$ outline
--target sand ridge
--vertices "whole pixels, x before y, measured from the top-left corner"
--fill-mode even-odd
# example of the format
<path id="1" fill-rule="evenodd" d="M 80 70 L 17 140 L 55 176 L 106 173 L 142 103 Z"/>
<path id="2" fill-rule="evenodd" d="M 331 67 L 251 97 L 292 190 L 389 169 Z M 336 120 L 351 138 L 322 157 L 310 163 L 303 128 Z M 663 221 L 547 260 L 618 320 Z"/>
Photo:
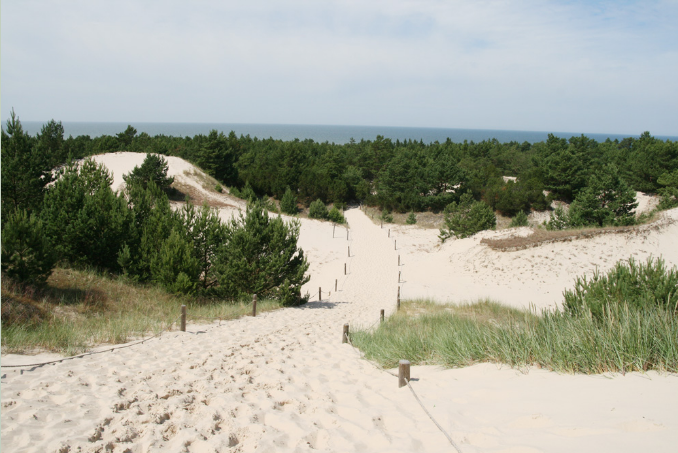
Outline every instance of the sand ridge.
<path id="1" fill-rule="evenodd" d="M 400 271 L 403 297 L 427 295 L 441 299 L 474 300 L 485 295 L 515 306 L 554 306 L 560 301 L 558 294 L 581 272 L 612 265 L 617 257 L 663 255 L 671 266 L 677 264 L 676 230 L 673 225 L 642 237 L 615 235 L 512 252 L 496 252 L 479 243 L 481 236 L 506 233 L 489 231 L 472 238 L 439 244 L 436 231 L 391 225 L 391 234 L 369 220 L 358 208 L 345 212 L 350 226 L 348 241 L 345 229 L 327 223 L 302 218 L 300 244 L 309 259 L 311 279 L 302 290 L 312 296 L 309 304 L 222 323 L 189 324 L 187 332 L 171 332 L 138 346 L 28 370 L 2 369 L 2 451 L 23 452 L 280 452 L 313 451 L 340 452 L 453 452 L 446 439 L 418 406 L 407 388 L 397 389 L 397 379 L 363 359 L 350 345 L 340 343 L 343 323 L 370 325 L 378 321 L 379 309 L 394 312 Z M 426 366 L 412 368 L 413 386 L 428 409 L 465 452 L 673 451 L 678 441 L 678 377 L 670 374 L 564 375 L 536 369 L 518 370 L 490 363 L 452 370 Z M 127 153 L 119 153 L 106 164 L 118 173 L 131 171 Z M 223 219 L 237 213 L 238 209 L 221 209 Z M 3 364 L 17 363 L 15 356 L 2 356 Z M 318 286 L 324 288 L 322 301 L 317 298 Z M 678 209 L 666 214 L 676 217 Z"/>

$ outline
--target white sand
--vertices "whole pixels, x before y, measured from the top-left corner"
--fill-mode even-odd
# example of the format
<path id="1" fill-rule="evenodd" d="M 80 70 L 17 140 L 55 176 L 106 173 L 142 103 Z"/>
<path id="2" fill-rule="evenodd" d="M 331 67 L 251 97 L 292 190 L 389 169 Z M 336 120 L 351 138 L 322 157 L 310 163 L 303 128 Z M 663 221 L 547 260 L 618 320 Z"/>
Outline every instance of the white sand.
<path id="1" fill-rule="evenodd" d="M 400 270 L 403 297 L 427 296 L 442 300 L 474 300 L 486 296 L 514 306 L 554 306 L 576 275 L 612 266 L 617 259 L 663 255 L 672 266 L 678 263 L 676 224 L 638 235 L 613 235 L 507 253 L 495 252 L 480 244 L 480 236 L 439 245 L 435 232 L 409 227 L 391 227 L 391 238 L 356 209 L 346 211 L 351 227 L 349 241 L 345 230 L 327 223 L 303 220 L 300 243 L 311 263 L 311 280 L 303 289 L 313 296 L 310 304 L 220 324 L 189 325 L 189 332 L 172 332 L 137 346 L 32 369 L 2 369 L 2 448 L 12 452 L 183 452 L 289 452 L 317 450 L 335 452 L 450 452 L 453 448 L 417 404 L 407 388 L 397 389 L 397 379 L 361 359 L 354 349 L 339 342 L 343 323 L 368 325 L 378 320 L 379 309 L 394 310 Z M 602 376 L 562 375 L 537 369 L 519 370 L 488 364 L 453 370 L 413 366 L 412 383 L 425 405 L 465 452 L 525 452 L 674 451 L 678 442 L 678 376 L 653 373 Z M 101 158 L 117 174 L 140 164 L 125 152 Z M 2 356 L 2 365 L 40 361 L 45 357 Z M 178 171 L 170 160 L 171 173 L 180 176 L 185 173 Z M 323 301 L 317 302 L 318 286 L 323 288 Z M 666 214 L 675 221 L 678 209 Z"/>

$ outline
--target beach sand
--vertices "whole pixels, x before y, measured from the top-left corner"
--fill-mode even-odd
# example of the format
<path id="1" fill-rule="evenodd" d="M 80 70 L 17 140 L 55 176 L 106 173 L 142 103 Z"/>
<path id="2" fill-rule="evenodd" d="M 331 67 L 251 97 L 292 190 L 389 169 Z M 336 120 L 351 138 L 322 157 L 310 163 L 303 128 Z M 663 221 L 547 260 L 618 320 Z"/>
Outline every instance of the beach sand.
<path id="1" fill-rule="evenodd" d="M 396 378 L 360 357 L 359 351 L 340 341 L 343 324 L 368 326 L 378 321 L 380 308 L 393 313 L 399 285 L 404 298 L 431 297 L 440 301 L 472 301 L 486 297 L 514 306 L 556 307 L 575 276 L 609 268 L 619 259 L 663 256 L 669 265 L 678 265 L 678 210 L 666 212 L 665 226 L 638 234 L 615 234 L 509 252 L 496 252 L 479 243 L 482 237 L 503 235 L 507 232 L 484 232 L 471 238 L 440 243 L 436 231 L 407 226 L 378 227 L 357 208 L 345 212 L 350 226 L 348 240 L 343 226 L 334 231 L 331 223 L 302 219 L 300 244 L 309 259 L 311 280 L 302 290 L 312 296 L 309 304 L 227 322 L 188 326 L 187 332 L 172 331 L 140 345 L 40 367 L 2 369 L 1 450 L 9 452 L 283 452 L 311 451 L 344 452 L 446 452 L 455 451 L 406 387 L 398 388 Z M 534 368 L 516 369 L 494 364 L 481 364 L 448 371 L 430 366 L 412 367 L 412 385 L 426 407 L 464 452 L 670 452 L 678 446 L 678 375 L 652 372 L 605 375 L 565 375 Z M 96 157 L 113 171 L 116 179 L 143 161 L 143 155 L 118 153 Z M 200 188 L 184 171 L 193 172 L 190 164 L 170 158 L 170 173 Z M 39 362 L 55 355 L 28 356 L 3 355 L 2 365 Z M 228 219 L 242 204 L 223 194 L 208 194 L 223 199 L 236 208 L 222 208 L 221 216 Z"/>

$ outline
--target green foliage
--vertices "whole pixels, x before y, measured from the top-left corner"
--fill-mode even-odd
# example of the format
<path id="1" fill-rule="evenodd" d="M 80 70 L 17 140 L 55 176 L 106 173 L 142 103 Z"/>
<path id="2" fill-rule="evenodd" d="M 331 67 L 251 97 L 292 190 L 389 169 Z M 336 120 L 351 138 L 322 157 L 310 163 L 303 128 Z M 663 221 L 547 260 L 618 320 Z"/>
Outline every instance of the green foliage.
<path id="1" fill-rule="evenodd" d="M 391 316 L 376 329 L 351 331 L 351 342 L 363 352 L 367 359 L 376 361 L 386 368 L 397 366 L 399 360 L 406 356 L 413 364 L 440 365 L 447 367 L 463 367 L 482 362 L 503 363 L 521 369 L 537 364 L 550 370 L 569 373 L 590 373 L 623 372 L 655 370 L 678 372 L 678 318 L 665 310 L 654 307 L 638 310 L 624 305 L 612 304 L 600 320 L 590 316 L 571 315 L 558 310 L 538 314 L 533 311 L 519 310 L 489 302 L 481 302 L 470 305 L 448 304 L 403 301 L 401 311 Z"/>
<path id="2" fill-rule="evenodd" d="M 226 296 L 236 299 L 247 295 L 256 294 L 260 297 L 271 297 L 282 298 L 286 305 L 296 305 L 304 302 L 300 295 L 301 286 L 310 279 L 305 274 L 309 266 L 302 250 L 297 247 L 300 225 L 297 220 L 286 223 L 279 217 L 271 219 L 261 203 L 257 202 L 248 205 L 246 213 L 232 219 L 226 226 L 226 240 L 219 251 L 216 264 L 219 283 L 222 290 Z"/>
<path id="3" fill-rule="evenodd" d="M 140 185 L 145 189 L 151 181 L 162 190 L 168 190 L 175 178 L 167 176 L 168 168 L 168 163 L 163 157 L 157 154 L 147 154 L 141 166 L 135 166 L 132 173 L 122 176 L 127 186 Z"/>
<path id="4" fill-rule="evenodd" d="M 219 193 L 223 193 L 223 186 L 222 188 L 221 184 L 217 183 L 215 187 L 215 191 L 217 191 Z"/>
<path id="5" fill-rule="evenodd" d="M 408 216 L 406 220 L 406 224 L 411 225 L 413 225 L 417 223 L 417 218 L 414 212 L 412 210 Z"/>
<path id="6" fill-rule="evenodd" d="M 199 209 L 188 202 L 182 209 L 179 216 L 182 237 L 187 238 L 192 246 L 193 257 L 197 260 L 200 278 L 200 286 L 203 291 L 216 285 L 217 279 L 214 270 L 214 266 L 220 246 L 226 239 L 226 233 L 225 228 L 220 219 L 217 211 L 205 204 Z M 185 272 L 186 277 L 190 277 L 191 273 Z"/>
<path id="7" fill-rule="evenodd" d="M 574 289 L 564 291 L 564 309 L 571 314 L 577 314 L 590 312 L 593 317 L 599 320 L 603 318 L 612 305 L 625 306 L 640 310 L 648 310 L 654 307 L 659 307 L 674 314 L 678 314 L 678 271 L 675 267 L 671 269 L 667 269 L 663 260 L 650 257 L 646 263 L 637 263 L 632 257 L 626 262 L 618 262 L 606 275 L 596 271 L 590 279 L 583 277 L 577 278 Z"/>
<path id="8" fill-rule="evenodd" d="M 393 223 L 394 219 L 393 216 L 388 209 L 385 208 L 382 212 L 381 217 L 380 217 L 383 222 L 388 223 Z"/>
<path id="9" fill-rule="evenodd" d="M 81 165 L 71 164 L 60 171 L 54 184 L 46 193 L 41 215 L 46 233 L 53 243 L 58 258 L 74 264 L 88 264 L 104 269 L 117 270 L 117 255 L 127 237 L 132 220 L 126 201 L 122 195 L 117 195 L 109 188 L 112 179 L 107 169 L 90 159 L 86 159 Z"/>
<path id="10" fill-rule="evenodd" d="M 43 284 L 52 272 L 55 262 L 55 256 L 52 251 L 50 242 L 45 234 L 42 221 L 34 214 L 28 214 L 26 210 L 19 210 L 9 215 L 2 230 L 2 250 L 1 254 L 2 272 L 8 276 L 22 283 L 37 284 Z"/>
<path id="11" fill-rule="evenodd" d="M 560 204 L 555 209 L 550 215 L 550 220 L 545 223 L 545 225 L 547 230 L 562 230 L 568 228 L 570 225 L 569 215 Z"/>
<path id="12" fill-rule="evenodd" d="M 163 243 L 158 254 L 156 255 L 151 264 L 151 272 L 153 280 L 160 284 L 170 292 L 188 294 L 192 293 L 196 288 L 196 284 L 200 271 L 200 265 L 194 255 L 192 244 L 187 240 L 176 230 L 172 230 L 171 234 Z"/>
<path id="13" fill-rule="evenodd" d="M 24 209 L 30 212 L 39 212 L 47 185 L 52 181 L 51 166 L 51 158 L 46 150 L 35 145 L 35 140 L 25 133 L 18 118 L 12 109 L 11 115 L 1 133 L 1 181 L 2 203 L 2 222 L 14 211 Z"/>
<path id="14" fill-rule="evenodd" d="M 309 217 L 316 219 L 327 219 L 329 214 L 325 205 L 320 199 L 318 199 L 311 203 L 309 207 Z"/>
<path id="15" fill-rule="evenodd" d="M 519 211 L 516 215 L 512 220 L 510 224 L 510 227 L 520 227 L 527 226 L 529 225 L 528 221 L 528 217 L 526 213 L 523 211 Z"/>
<path id="16" fill-rule="evenodd" d="M 602 172 L 595 173 L 589 181 L 588 187 L 581 191 L 570 207 L 569 217 L 571 226 L 584 226 L 631 225 L 635 223 L 634 209 L 639 205 L 635 200 L 635 192 L 623 181 L 615 165 L 606 165 Z"/>
<path id="17" fill-rule="evenodd" d="M 336 205 L 329 211 L 328 215 L 328 219 L 333 222 L 336 223 L 341 224 L 345 223 L 345 219 L 343 215 L 339 210 Z"/>
<path id="18" fill-rule="evenodd" d="M 678 168 L 671 173 L 665 172 L 660 176 L 657 182 L 663 186 L 659 191 L 661 198 L 657 208 L 661 210 L 669 209 L 678 206 Z"/>
<path id="19" fill-rule="evenodd" d="M 443 243 L 447 239 L 453 236 L 457 238 L 465 238 L 473 235 L 480 231 L 490 229 L 494 229 L 496 225 L 496 218 L 491 208 L 486 203 L 475 201 L 471 193 L 467 192 L 461 196 L 459 203 L 453 202 L 445 208 L 444 215 L 444 225 L 440 230 L 439 237 Z"/>

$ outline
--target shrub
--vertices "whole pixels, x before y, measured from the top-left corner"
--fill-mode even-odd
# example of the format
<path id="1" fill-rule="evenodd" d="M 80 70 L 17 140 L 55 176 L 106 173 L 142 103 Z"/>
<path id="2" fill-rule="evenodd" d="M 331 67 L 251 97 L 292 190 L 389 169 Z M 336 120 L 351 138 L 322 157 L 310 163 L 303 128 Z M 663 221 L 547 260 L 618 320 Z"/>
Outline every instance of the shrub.
<path id="1" fill-rule="evenodd" d="M 527 226 L 529 225 L 528 221 L 528 217 L 526 213 L 523 211 L 519 211 L 516 215 L 512 220 L 510 224 L 510 227 L 516 227 Z"/>
<path id="2" fill-rule="evenodd" d="M 140 167 L 136 165 L 131 173 L 123 176 L 126 185 L 130 186 L 134 184 L 139 184 L 146 189 L 149 181 L 153 181 L 157 186 L 163 190 L 168 190 L 175 178 L 167 176 L 168 168 L 168 163 L 163 157 L 157 154 L 147 154 L 145 159 Z"/>
<path id="3" fill-rule="evenodd" d="M 218 193 L 223 193 L 223 186 L 222 188 L 221 184 L 216 184 L 215 189 Z"/>
<path id="4" fill-rule="evenodd" d="M 459 203 L 454 202 L 448 205 L 444 211 L 444 224 L 440 231 L 439 236 L 443 243 L 447 239 L 453 236 L 460 238 L 466 238 L 480 231 L 488 229 L 494 229 L 496 225 L 496 218 L 493 211 L 487 204 L 480 202 L 474 200 L 470 191 L 461 196 Z"/>
<path id="5" fill-rule="evenodd" d="M 37 284 L 43 284 L 52 272 L 55 264 L 55 257 L 43 228 L 43 222 L 32 214 L 28 214 L 26 210 L 20 210 L 10 214 L 2 231 L 1 266 L 4 273 L 22 283 Z"/>
<path id="6" fill-rule="evenodd" d="M 413 225 L 417 223 L 417 218 L 414 212 L 412 211 L 409 215 L 406 220 L 406 224 L 411 225 Z"/>
<path id="7" fill-rule="evenodd" d="M 393 223 L 394 220 L 392 215 L 388 209 L 386 208 L 382 211 L 381 220 L 386 223 Z"/>
<path id="8" fill-rule="evenodd" d="M 602 318 L 606 309 L 610 305 L 621 305 L 626 304 L 630 307 L 642 310 L 658 306 L 671 311 L 675 314 L 678 303 L 678 272 L 675 267 L 669 270 L 661 258 L 655 260 L 651 256 L 645 264 L 637 263 L 632 257 L 626 262 L 619 262 L 607 274 L 603 275 L 597 270 L 589 280 L 585 277 L 577 278 L 574 289 L 564 291 L 564 309 L 571 314 L 590 311 L 593 316 L 598 319 Z"/>
<path id="9" fill-rule="evenodd" d="M 569 227 L 570 223 L 569 216 L 562 206 L 558 205 L 555 209 L 550 215 L 550 220 L 545 223 L 546 230 L 562 230 Z"/>
<path id="10" fill-rule="evenodd" d="M 335 206 L 329 211 L 328 215 L 328 219 L 333 222 L 340 224 L 341 224 L 345 223 L 345 219 L 341 212 L 338 210 L 336 206 Z"/>
<path id="11" fill-rule="evenodd" d="M 245 214 L 231 220 L 226 226 L 226 240 L 217 254 L 215 266 L 221 289 L 228 298 L 237 299 L 247 295 L 256 294 L 261 297 L 282 297 L 287 305 L 293 305 L 296 297 L 300 295 L 301 287 L 310 279 L 305 274 L 309 266 L 303 251 L 297 247 L 300 225 L 297 220 L 285 224 L 281 217 L 270 218 L 262 203 L 256 202 L 248 205 Z M 303 299 L 298 298 L 295 303 L 303 303 Z"/>
<path id="12" fill-rule="evenodd" d="M 325 205 L 320 199 L 318 199 L 311 203 L 309 209 L 309 217 L 317 219 L 327 219 L 329 214 Z"/>
<path id="13" fill-rule="evenodd" d="M 163 243 L 158 254 L 151 264 L 151 271 L 153 279 L 171 292 L 189 294 L 193 292 L 196 288 L 200 270 L 198 261 L 193 255 L 193 251 L 192 244 L 174 229 L 168 238 Z"/>
<path id="14" fill-rule="evenodd" d="M 678 206 L 678 170 L 674 170 L 672 173 L 664 173 L 658 178 L 657 182 L 665 187 L 661 188 L 658 193 L 661 197 L 660 201 L 657 207 L 660 210 L 670 209 L 674 207 Z"/>
<path id="15" fill-rule="evenodd" d="M 296 215 L 298 211 L 297 205 L 297 201 L 296 197 L 293 193 L 289 186 L 287 186 L 286 190 L 281 200 L 280 205 L 281 211 L 286 214 L 292 215 Z"/>

